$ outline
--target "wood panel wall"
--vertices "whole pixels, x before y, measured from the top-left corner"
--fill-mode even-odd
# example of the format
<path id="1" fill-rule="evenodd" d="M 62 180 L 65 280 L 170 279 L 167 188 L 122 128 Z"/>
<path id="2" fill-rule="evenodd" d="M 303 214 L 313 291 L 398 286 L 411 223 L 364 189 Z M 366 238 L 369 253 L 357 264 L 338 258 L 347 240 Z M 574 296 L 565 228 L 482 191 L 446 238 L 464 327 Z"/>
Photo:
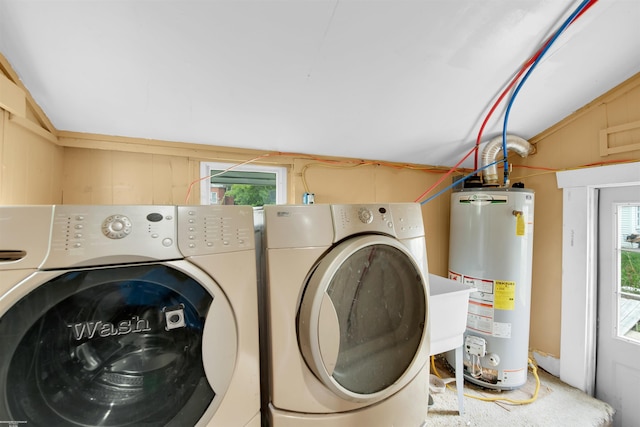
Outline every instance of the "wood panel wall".
<path id="1" fill-rule="evenodd" d="M 58 145 L 54 127 L 26 89 L 4 56 L 0 54 L 0 204 L 45 204 L 62 203 L 62 173 L 64 165 L 64 148 Z"/>
<path id="2" fill-rule="evenodd" d="M 187 199 L 189 186 L 199 178 L 200 161 L 242 162 L 266 153 L 180 143 L 61 132 L 57 132 L 25 91 L 27 110 L 22 114 L 10 111 L 0 103 L 0 204 L 175 204 L 198 203 L 199 192 L 196 186 Z M 640 160 L 640 150 L 633 150 L 603 157 L 600 151 L 600 130 L 640 120 L 640 74 L 629 80 L 531 140 L 538 152 L 526 159 L 515 158 L 512 181 L 521 180 L 536 192 L 531 328 L 530 349 L 556 357 L 560 356 L 561 259 L 562 236 L 562 193 L 557 188 L 554 172 L 542 168 L 558 170 L 609 161 Z M 266 164 L 284 166 L 289 170 L 289 203 L 300 203 L 304 191 L 314 192 L 318 203 L 411 202 L 440 177 L 439 173 L 413 169 L 406 165 L 388 165 L 381 162 L 354 166 L 355 159 L 332 159 L 293 155 L 276 155 L 260 160 Z M 448 193 L 423 206 L 430 272 L 446 275 L 448 259 L 449 198 Z M 640 136 L 636 131 L 612 135 L 611 146 L 636 145 Z M 6 63 L 0 55 L 0 69 L 8 76 Z M 341 166 L 328 167 L 326 161 L 337 162 Z"/>
<path id="3" fill-rule="evenodd" d="M 62 189 L 64 204 L 199 204 L 199 184 L 200 161 L 227 162 L 237 164 L 266 155 L 257 163 L 287 167 L 288 173 L 288 203 L 301 203 L 303 192 L 314 192 L 316 203 L 412 202 L 442 175 L 442 170 L 423 166 L 392 164 L 359 160 L 308 156 L 304 155 L 269 153 L 189 144 L 60 132 L 59 141 L 65 147 Z M 427 246 L 430 270 L 435 274 L 446 275 L 448 258 L 449 197 L 443 195 L 423 207 L 423 217 L 427 234 Z M 447 186 L 448 180 L 439 187 Z"/>
<path id="4" fill-rule="evenodd" d="M 531 140 L 536 145 L 536 154 L 524 159 L 514 158 L 515 165 L 511 180 L 522 180 L 528 188 L 535 190 L 536 197 L 534 235 L 530 348 L 555 357 L 560 357 L 561 293 L 562 262 L 562 190 L 558 189 L 554 170 L 564 170 L 590 165 L 594 167 L 612 162 L 640 160 L 640 149 L 634 149 L 602 157 L 600 149 L 600 134 L 603 129 L 640 120 L 640 73 L 633 77 Z M 611 143 L 618 147 L 625 146 L 631 148 L 640 142 L 640 133 L 632 129 L 615 135 Z"/>
<path id="5" fill-rule="evenodd" d="M 18 124 L 10 119 L 10 113 L 0 110 L 2 114 L 0 121 L 0 192 L 0 204 L 49 204 L 62 202 L 62 186 L 61 179 L 64 161 L 64 149 Z"/>

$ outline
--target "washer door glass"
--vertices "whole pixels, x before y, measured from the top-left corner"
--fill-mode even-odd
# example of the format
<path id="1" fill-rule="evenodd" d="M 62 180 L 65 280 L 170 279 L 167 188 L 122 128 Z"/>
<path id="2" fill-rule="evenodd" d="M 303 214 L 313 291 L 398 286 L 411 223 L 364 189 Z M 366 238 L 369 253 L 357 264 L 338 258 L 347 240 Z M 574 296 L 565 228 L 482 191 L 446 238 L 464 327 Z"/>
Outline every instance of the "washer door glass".
<path id="1" fill-rule="evenodd" d="M 203 415 L 215 395 L 205 377 L 202 358 L 202 339 L 205 320 L 213 297 L 190 276 L 164 265 L 154 264 L 67 272 L 40 286 L 20 300 L 0 318 L 0 336 L 3 344 L 0 352 L 1 384 L 0 420 L 26 421 L 27 425 L 108 426 L 194 425 Z"/>
<path id="2" fill-rule="evenodd" d="M 396 240 L 383 236 L 362 236 L 343 242 L 329 252 L 319 263 L 310 276 L 301 303 L 298 321 L 300 347 L 308 365 L 323 383 L 343 398 L 355 401 L 366 401 L 391 391 L 390 388 L 404 386 L 410 378 L 405 378 L 417 359 L 424 342 L 427 311 L 426 289 L 424 276 L 406 248 Z"/>

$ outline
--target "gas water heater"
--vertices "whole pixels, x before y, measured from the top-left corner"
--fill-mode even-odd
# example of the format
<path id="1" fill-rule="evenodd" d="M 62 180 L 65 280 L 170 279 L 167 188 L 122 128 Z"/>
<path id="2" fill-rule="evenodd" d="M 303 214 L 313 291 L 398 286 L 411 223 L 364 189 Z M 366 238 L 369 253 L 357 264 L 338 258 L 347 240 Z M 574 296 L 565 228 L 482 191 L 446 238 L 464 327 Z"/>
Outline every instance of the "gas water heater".
<path id="1" fill-rule="evenodd" d="M 525 384 L 527 379 L 531 289 L 534 197 L 533 191 L 525 188 L 491 188 L 480 187 L 460 189 L 451 195 L 450 246 L 449 257 L 449 278 L 472 285 L 478 290 L 470 294 L 463 351 L 465 380 L 489 388 L 501 390 L 515 389 Z M 454 366 L 452 353 L 446 355 L 449 363 Z"/>

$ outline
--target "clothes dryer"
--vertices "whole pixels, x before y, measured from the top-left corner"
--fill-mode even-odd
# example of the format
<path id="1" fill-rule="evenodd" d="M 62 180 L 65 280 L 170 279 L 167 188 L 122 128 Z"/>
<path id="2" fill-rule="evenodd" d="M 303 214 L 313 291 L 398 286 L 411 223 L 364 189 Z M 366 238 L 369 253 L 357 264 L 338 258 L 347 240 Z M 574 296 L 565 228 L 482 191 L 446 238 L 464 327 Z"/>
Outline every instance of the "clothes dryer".
<path id="1" fill-rule="evenodd" d="M 256 277 L 252 208 L 236 206 L 6 206 L 0 209 L 0 420 L 34 426 L 255 426 L 260 425 L 259 362 Z"/>
<path id="2" fill-rule="evenodd" d="M 429 343 L 427 258 L 421 210 L 418 204 L 314 205 L 280 206 L 264 206 L 264 278 L 261 296 L 261 307 L 266 327 L 261 337 L 266 374 L 263 395 L 266 424 L 273 427 L 339 426 L 356 425 L 377 426 L 420 426 L 425 422 L 428 407 Z"/>

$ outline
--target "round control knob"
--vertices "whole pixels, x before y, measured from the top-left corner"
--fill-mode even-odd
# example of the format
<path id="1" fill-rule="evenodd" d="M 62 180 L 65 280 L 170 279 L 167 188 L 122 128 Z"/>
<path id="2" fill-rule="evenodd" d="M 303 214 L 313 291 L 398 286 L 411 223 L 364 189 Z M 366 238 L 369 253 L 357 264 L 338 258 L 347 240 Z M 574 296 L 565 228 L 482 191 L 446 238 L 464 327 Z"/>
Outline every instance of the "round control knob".
<path id="1" fill-rule="evenodd" d="M 125 237 L 130 234 L 132 225 L 128 217 L 121 215 L 111 215 L 104 220 L 102 224 L 102 231 L 105 236 L 112 239 L 120 239 Z"/>
<path id="2" fill-rule="evenodd" d="M 358 217 L 360 221 L 366 224 L 372 223 L 373 219 L 373 214 L 370 209 L 365 208 L 361 208 L 358 212 Z"/>

